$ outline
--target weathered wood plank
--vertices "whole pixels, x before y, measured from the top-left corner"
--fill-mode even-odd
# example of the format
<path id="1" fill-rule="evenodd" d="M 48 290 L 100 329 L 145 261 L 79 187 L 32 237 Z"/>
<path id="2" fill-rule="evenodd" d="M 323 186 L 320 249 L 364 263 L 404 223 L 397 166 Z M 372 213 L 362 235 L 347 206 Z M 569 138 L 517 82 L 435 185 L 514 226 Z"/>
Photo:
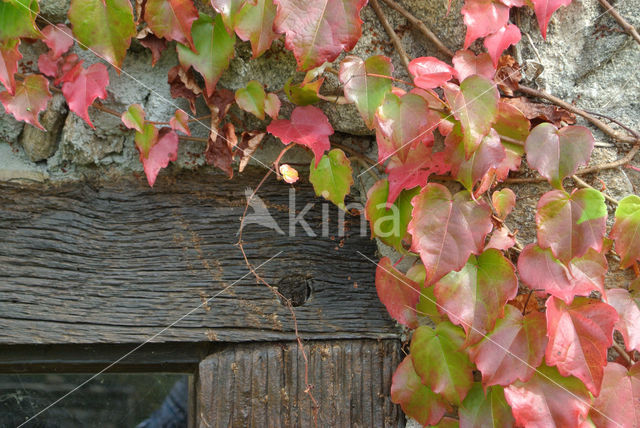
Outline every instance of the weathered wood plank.
<path id="1" fill-rule="evenodd" d="M 305 365 L 296 342 L 282 343 L 237 345 L 211 355 L 200 364 L 198 378 L 196 382 L 197 394 L 196 426 L 203 428 L 236 427 L 309 427 L 314 425 L 311 400 L 305 392 Z M 304 345 L 309 361 L 308 374 L 314 397 L 318 403 L 318 427 L 404 427 L 404 418 L 399 408 L 390 402 L 389 395 L 392 373 L 400 360 L 400 343 L 394 340 L 339 340 L 335 341 L 311 341 Z"/>
<path id="2" fill-rule="evenodd" d="M 256 170 L 231 181 L 220 175 L 187 174 L 160 182 L 152 190 L 142 181 L 68 184 L 43 188 L 0 183 L 0 344 L 103 343 L 141 343 L 173 324 L 152 341 L 172 342 L 292 340 L 293 323 L 287 308 L 264 286 L 258 285 L 247 269 L 235 244 L 247 185 L 257 185 L 263 174 Z M 357 252 L 373 257 L 375 246 L 368 236 L 359 236 L 360 218 L 347 215 L 346 237 L 337 236 L 338 210 L 329 205 L 330 236 L 322 237 L 323 200 L 316 198 L 310 185 L 296 186 L 296 213 L 300 212 L 308 202 L 315 203 L 304 217 L 318 237 L 309 238 L 298 224 L 294 236 L 284 235 L 258 224 L 247 224 L 244 233 L 245 249 L 254 266 L 267 262 L 258 270 L 270 284 L 283 284 L 304 302 L 309 284 L 312 296 L 295 310 L 303 338 L 396 338 L 397 331 L 377 297 L 374 285 L 374 266 Z M 290 204 L 289 186 L 274 179 L 267 182 L 258 194 L 282 231 L 289 232 Z M 219 296 L 199 307 L 203 302 L 220 292 Z"/>

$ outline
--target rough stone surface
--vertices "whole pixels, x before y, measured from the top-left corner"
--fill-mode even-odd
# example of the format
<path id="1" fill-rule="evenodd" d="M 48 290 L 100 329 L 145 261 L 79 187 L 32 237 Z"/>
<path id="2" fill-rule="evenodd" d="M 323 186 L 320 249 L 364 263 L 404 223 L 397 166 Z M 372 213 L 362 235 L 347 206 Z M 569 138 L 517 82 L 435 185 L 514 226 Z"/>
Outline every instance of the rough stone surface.
<path id="1" fill-rule="evenodd" d="M 19 139 L 31 161 L 36 162 L 46 159 L 53 155 L 57 149 L 58 145 L 58 139 L 67 115 L 68 111 L 63 94 L 55 94 L 49 103 L 45 112 L 40 115 L 40 122 L 46 130 L 46 132 L 32 126 L 25 126 L 24 131 Z"/>

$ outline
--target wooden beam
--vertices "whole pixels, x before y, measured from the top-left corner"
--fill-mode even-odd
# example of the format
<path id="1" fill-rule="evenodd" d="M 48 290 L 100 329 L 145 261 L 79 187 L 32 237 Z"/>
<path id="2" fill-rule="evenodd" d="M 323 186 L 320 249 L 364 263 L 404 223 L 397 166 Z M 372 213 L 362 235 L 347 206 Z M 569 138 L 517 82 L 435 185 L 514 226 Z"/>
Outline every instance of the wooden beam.
<path id="1" fill-rule="evenodd" d="M 244 207 L 246 186 L 256 186 L 264 172 L 252 170 L 233 180 L 217 174 L 191 173 L 159 180 L 152 190 L 142 179 L 41 186 L 25 186 L 0 182 L 0 344 L 73 344 L 118 343 L 221 341 L 230 342 L 292 340 L 295 336 L 290 312 L 265 286 L 257 284 L 247 269 L 236 245 L 239 222 Z M 253 264 L 267 281 L 286 290 L 302 304 L 295 308 L 301 336 L 306 339 L 375 338 L 396 338 L 399 332 L 377 297 L 374 284 L 375 267 L 358 253 L 375 258 L 375 243 L 367 236 L 359 236 L 361 217 L 346 215 L 346 237 L 338 236 L 338 209 L 328 204 L 329 236 L 322 236 L 323 199 L 316 198 L 311 185 L 295 185 L 295 211 L 290 213 L 290 186 L 271 178 L 257 194 L 283 234 L 259 224 L 247 224 L 244 233 L 245 249 Z M 308 203 L 313 205 L 304 217 L 317 236 L 309 237 L 301 226 L 294 227 L 295 236 L 289 236 L 290 218 L 300 214 Z"/>
<path id="2" fill-rule="evenodd" d="M 197 393 L 196 426 L 200 427 L 219 428 L 233 426 L 314 427 L 312 402 L 306 392 L 304 360 L 296 342 L 285 343 L 237 345 L 211 355 L 200 364 L 199 375 L 196 383 Z M 401 358 L 399 342 L 394 340 L 340 340 L 327 342 L 311 341 L 304 345 L 309 360 L 308 373 L 312 393 L 318 404 L 318 427 L 393 427 L 404 426 L 404 416 L 397 406 L 390 402 L 389 395 L 392 375 Z"/>

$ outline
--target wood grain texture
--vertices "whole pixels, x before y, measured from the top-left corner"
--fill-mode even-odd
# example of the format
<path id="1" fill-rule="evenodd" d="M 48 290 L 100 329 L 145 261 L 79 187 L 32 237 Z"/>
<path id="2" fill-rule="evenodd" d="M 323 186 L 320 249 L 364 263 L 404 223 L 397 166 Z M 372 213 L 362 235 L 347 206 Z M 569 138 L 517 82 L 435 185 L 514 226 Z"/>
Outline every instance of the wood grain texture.
<path id="1" fill-rule="evenodd" d="M 237 345 L 211 355 L 200 364 L 199 375 L 196 385 L 198 405 L 196 412 L 196 426 L 202 428 L 243 427 L 313 427 L 312 402 L 306 393 L 304 360 L 296 342 L 285 343 Z M 318 427 L 394 427 L 404 426 L 404 418 L 396 405 L 390 402 L 389 396 L 392 374 L 400 360 L 400 346 L 397 340 L 339 340 L 327 342 L 314 341 L 304 344 L 309 360 L 308 375 L 314 397 L 318 403 Z"/>
<path id="2" fill-rule="evenodd" d="M 258 284 L 248 271 L 235 244 L 247 186 L 256 186 L 264 171 L 250 171 L 231 181 L 218 174 L 184 174 L 159 180 L 152 190 L 143 180 L 28 187 L 0 182 L 0 344 L 142 343 L 158 333 L 152 342 L 253 341 L 293 340 L 293 322 L 288 311 L 270 290 Z M 308 339 L 397 338 L 397 329 L 378 300 L 374 284 L 375 267 L 357 252 L 375 258 L 375 243 L 367 236 L 359 236 L 360 218 L 347 215 L 347 232 L 344 239 L 337 235 L 338 210 L 330 205 L 330 236 L 321 237 L 324 200 L 316 198 L 310 185 L 296 185 L 296 213 L 300 213 L 308 202 L 313 205 L 304 217 L 318 237 L 308 237 L 298 224 L 295 236 L 283 235 L 258 224 L 247 224 L 244 233 L 245 249 L 255 267 L 280 254 L 259 269 L 260 274 L 274 286 L 281 280 L 291 286 L 291 277 L 311 285 L 311 297 L 296 310 L 301 336 Z M 270 178 L 258 194 L 281 229 L 289 232 L 289 186 Z M 212 296 L 231 285 L 228 289 L 207 303 Z"/>

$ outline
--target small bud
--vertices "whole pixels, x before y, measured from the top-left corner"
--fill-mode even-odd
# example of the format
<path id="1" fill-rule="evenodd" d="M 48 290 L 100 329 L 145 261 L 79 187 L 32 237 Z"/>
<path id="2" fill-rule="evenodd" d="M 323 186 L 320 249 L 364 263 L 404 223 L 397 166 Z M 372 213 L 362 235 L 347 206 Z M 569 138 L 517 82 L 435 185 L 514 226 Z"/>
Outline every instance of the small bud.
<path id="1" fill-rule="evenodd" d="M 282 164 L 279 168 L 281 174 L 285 182 L 290 184 L 294 183 L 299 180 L 298 171 L 287 164 Z"/>

